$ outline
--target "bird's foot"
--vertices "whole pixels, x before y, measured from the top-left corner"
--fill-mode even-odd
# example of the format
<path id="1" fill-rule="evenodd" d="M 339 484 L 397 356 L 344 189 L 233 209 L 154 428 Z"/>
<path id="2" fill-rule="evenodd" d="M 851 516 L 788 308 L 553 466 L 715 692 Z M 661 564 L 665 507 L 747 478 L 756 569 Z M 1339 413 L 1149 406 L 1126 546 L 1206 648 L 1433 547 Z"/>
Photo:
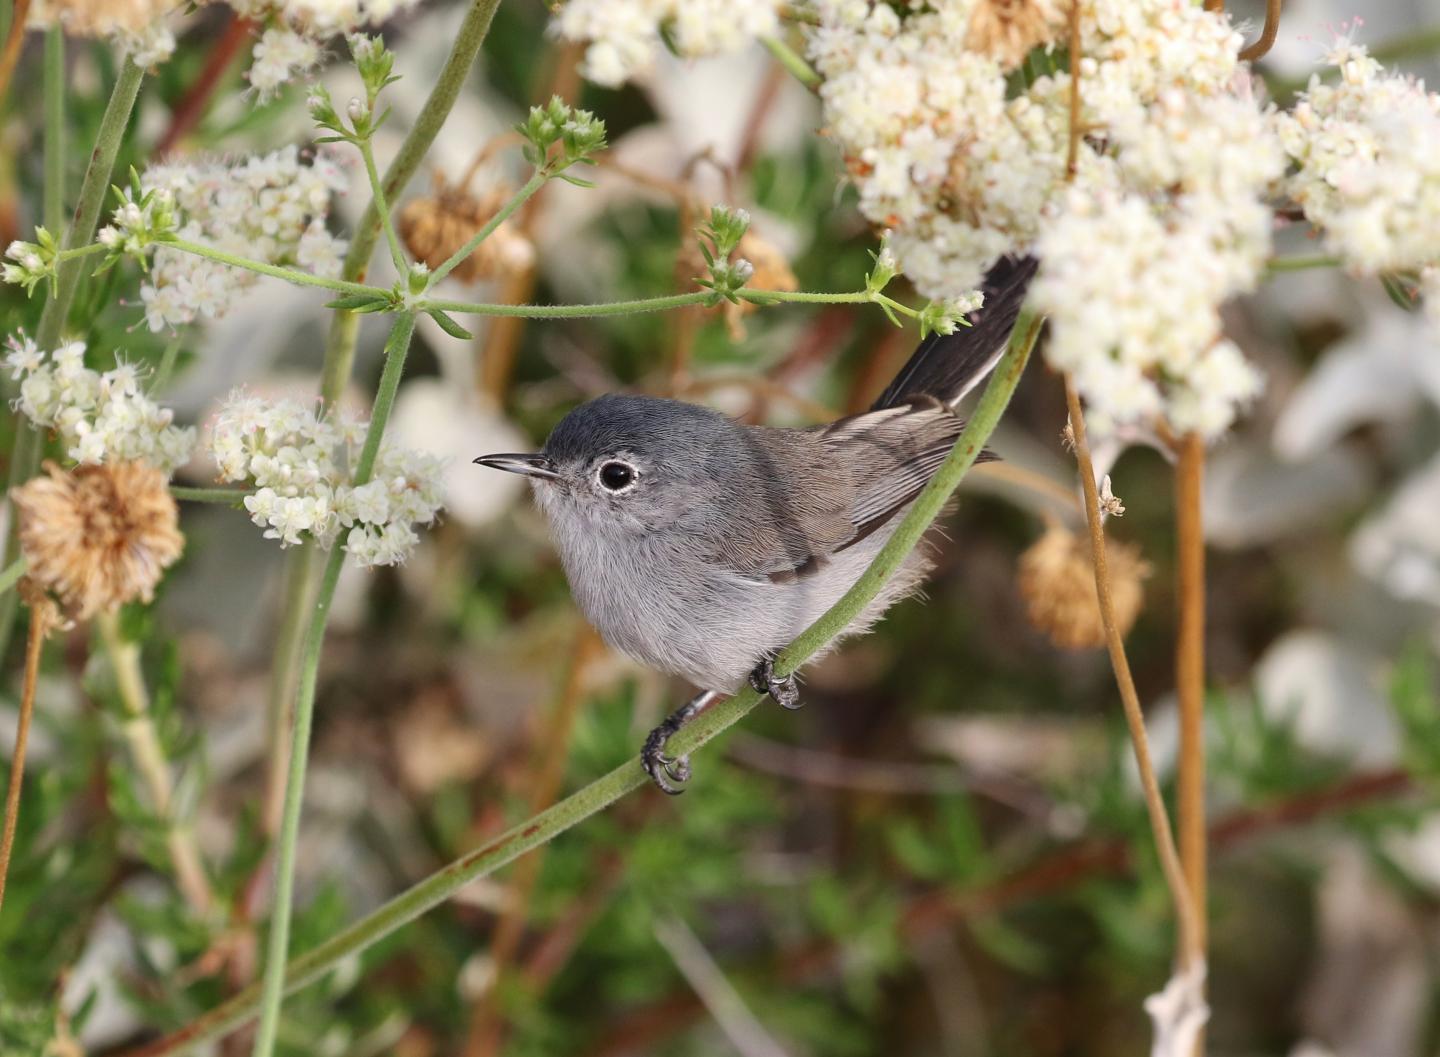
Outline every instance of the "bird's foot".
<path id="1" fill-rule="evenodd" d="M 750 684 L 758 693 L 771 695 L 784 709 L 793 710 L 802 707 L 797 683 L 794 675 L 778 676 L 774 673 L 773 660 L 767 657 L 760 662 L 750 674 L 749 679 Z"/>
<path id="2" fill-rule="evenodd" d="M 684 791 L 682 787 L 692 776 L 688 753 L 674 758 L 665 752 L 667 741 L 707 705 L 719 695 L 710 690 L 694 696 L 649 733 L 641 751 L 641 765 L 657 787 L 669 795 L 678 795 Z"/>

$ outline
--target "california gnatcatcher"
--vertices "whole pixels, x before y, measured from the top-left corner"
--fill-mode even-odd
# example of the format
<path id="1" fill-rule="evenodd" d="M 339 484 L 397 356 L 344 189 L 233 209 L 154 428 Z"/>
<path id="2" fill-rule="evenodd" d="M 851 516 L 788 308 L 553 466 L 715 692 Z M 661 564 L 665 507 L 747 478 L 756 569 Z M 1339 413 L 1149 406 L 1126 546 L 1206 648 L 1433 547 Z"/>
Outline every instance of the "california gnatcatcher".
<path id="1" fill-rule="evenodd" d="M 1036 264 L 1032 258 L 1004 258 L 986 275 L 983 305 L 954 334 L 927 336 L 870 411 L 811 429 L 743 425 L 712 409 L 655 397 L 610 394 L 578 406 L 555 427 L 540 453 L 487 455 L 474 462 L 531 477 L 538 504 L 547 516 L 572 590 L 586 616 L 613 648 L 655 669 L 684 677 L 703 691 L 651 732 L 642 752 L 642 764 L 658 786 L 671 794 L 690 776 L 688 759 L 665 755 L 665 741 L 711 701 L 749 682 L 787 708 L 799 707 L 794 677 L 777 678 L 769 660 L 840 598 L 869 566 L 905 511 L 944 461 L 965 424 L 953 411 L 959 400 L 986 376 L 1004 351 Z M 892 604 L 913 591 L 930 569 L 930 559 L 919 547 L 838 639 L 868 630 Z"/>

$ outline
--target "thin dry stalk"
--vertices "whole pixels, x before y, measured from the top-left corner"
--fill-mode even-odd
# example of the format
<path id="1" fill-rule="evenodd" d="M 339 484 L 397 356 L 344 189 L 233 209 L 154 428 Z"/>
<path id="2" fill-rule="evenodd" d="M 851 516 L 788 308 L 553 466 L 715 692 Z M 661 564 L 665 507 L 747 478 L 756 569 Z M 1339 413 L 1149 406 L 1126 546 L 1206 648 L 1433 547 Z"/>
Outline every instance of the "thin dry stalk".
<path id="1" fill-rule="evenodd" d="M 1240 52 L 1239 57 L 1242 61 L 1254 62 L 1268 53 L 1277 38 L 1281 15 L 1282 0 L 1267 0 L 1265 23 L 1260 37 Z"/>
<path id="2" fill-rule="evenodd" d="M 122 637 L 116 612 L 99 614 L 96 621 L 125 712 L 122 732 L 154 808 L 166 826 L 166 845 L 175 873 L 177 885 L 190 907 L 201 917 L 208 917 L 216 903 L 197 845 L 188 827 L 174 817 L 174 795 L 171 773 L 150 708 L 149 696 L 143 680 L 138 646 Z"/>
<path id="3" fill-rule="evenodd" d="M 33 713 L 39 667 L 44 640 L 52 624 L 54 613 L 53 604 L 46 599 L 32 605 L 25 661 L 24 677 L 16 739 L 12 755 L 4 815 L 3 832 L 0 836 L 0 906 L 2 906 L 17 824 L 29 729 Z"/>
<path id="4" fill-rule="evenodd" d="M 1176 677 L 1180 719 L 1178 790 L 1178 821 L 1181 856 L 1189 891 L 1199 912 L 1197 943 L 1202 957 L 1206 941 L 1206 857 L 1204 709 L 1204 636 L 1205 614 L 1204 551 L 1201 496 L 1205 452 L 1202 438 L 1191 433 L 1180 440 L 1176 470 L 1177 546 L 1179 608 L 1176 650 Z"/>
<path id="5" fill-rule="evenodd" d="M 507 906 L 497 925 L 489 953 L 495 971 L 491 982 L 477 1002 L 467 1036 L 464 1057 L 493 1057 L 501 1047 L 504 1026 L 498 1014 L 503 975 L 509 970 L 525 931 L 529 908 L 546 850 L 542 847 L 519 861 L 508 894 Z M 584 697 L 584 679 L 588 665 L 599 649 L 599 639 L 588 625 L 581 626 L 559 699 L 539 736 L 543 756 L 529 799 L 530 814 L 536 814 L 554 803 L 562 781 L 576 717 Z"/>
<path id="6" fill-rule="evenodd" d="M 11 17 L 9 34 L 0 53 L 0 103 L 4 100 L 21 52 L 31 0 L 14 0 Z"/>
<path id="7" fill-rule="evenodd" d="M 1089 529 L 1097 593 L 1109 653 L 1132 742 L 1148 814 L 1162 870 L 1175 905 L 1179 928 L 1180 963 L 1187 968 L 1202 956 L 1201 925 L 1185 879 L 1169 819 L 1152 763 L 1144 719 L 1125 649 L 1115 620 L 1098 494 L 1081 405 L 1071 376 L 1065 375 L 1065 387 Z"/>

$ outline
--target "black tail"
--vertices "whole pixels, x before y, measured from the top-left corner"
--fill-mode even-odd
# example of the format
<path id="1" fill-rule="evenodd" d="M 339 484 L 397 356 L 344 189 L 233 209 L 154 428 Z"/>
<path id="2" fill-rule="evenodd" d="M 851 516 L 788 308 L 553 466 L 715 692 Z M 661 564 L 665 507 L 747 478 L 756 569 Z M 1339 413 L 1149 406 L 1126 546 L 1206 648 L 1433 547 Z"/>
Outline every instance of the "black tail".
<path id="1" fill-rule="evenodd" d="M 931 334 L 920 344 L 891 384 L 871 407 L 875 410 L 902 405 L 920 396 L 932 397 L 953 406 L 989 373 L 1005 350 L 1038 263 L 1034 257 L 1020 257 L 1003 257 L 988 271 L 983 285 L 984 303 L 971 317 L 972 326 L 958 328 L 950 335 Z"/>

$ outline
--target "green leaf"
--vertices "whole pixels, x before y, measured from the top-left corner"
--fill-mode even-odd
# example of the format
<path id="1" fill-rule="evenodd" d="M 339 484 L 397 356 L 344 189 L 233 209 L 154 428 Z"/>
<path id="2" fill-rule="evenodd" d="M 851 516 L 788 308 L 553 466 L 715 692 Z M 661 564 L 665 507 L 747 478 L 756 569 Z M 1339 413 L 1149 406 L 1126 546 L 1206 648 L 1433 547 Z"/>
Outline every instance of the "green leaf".
<path id="1" fill-rule="evenodd" d="M 337 310 L 354 311 L 373 311 L 376 309 L 364 307 L 375 303 L 386 304 L 386 299 L 375 294 L 363 293 L 356 293 L 347 295 L 326 303 L 324 307 Z"/>
<path id="2" fill-rule="evenodd" d="M 451 336 L 459 339 L 468 340 L 473 338 L 473 334 L 465 329 L 454 319 L 445 312 L 439 309 L 428 309 L 427 312 L 444 331 Z"/>

